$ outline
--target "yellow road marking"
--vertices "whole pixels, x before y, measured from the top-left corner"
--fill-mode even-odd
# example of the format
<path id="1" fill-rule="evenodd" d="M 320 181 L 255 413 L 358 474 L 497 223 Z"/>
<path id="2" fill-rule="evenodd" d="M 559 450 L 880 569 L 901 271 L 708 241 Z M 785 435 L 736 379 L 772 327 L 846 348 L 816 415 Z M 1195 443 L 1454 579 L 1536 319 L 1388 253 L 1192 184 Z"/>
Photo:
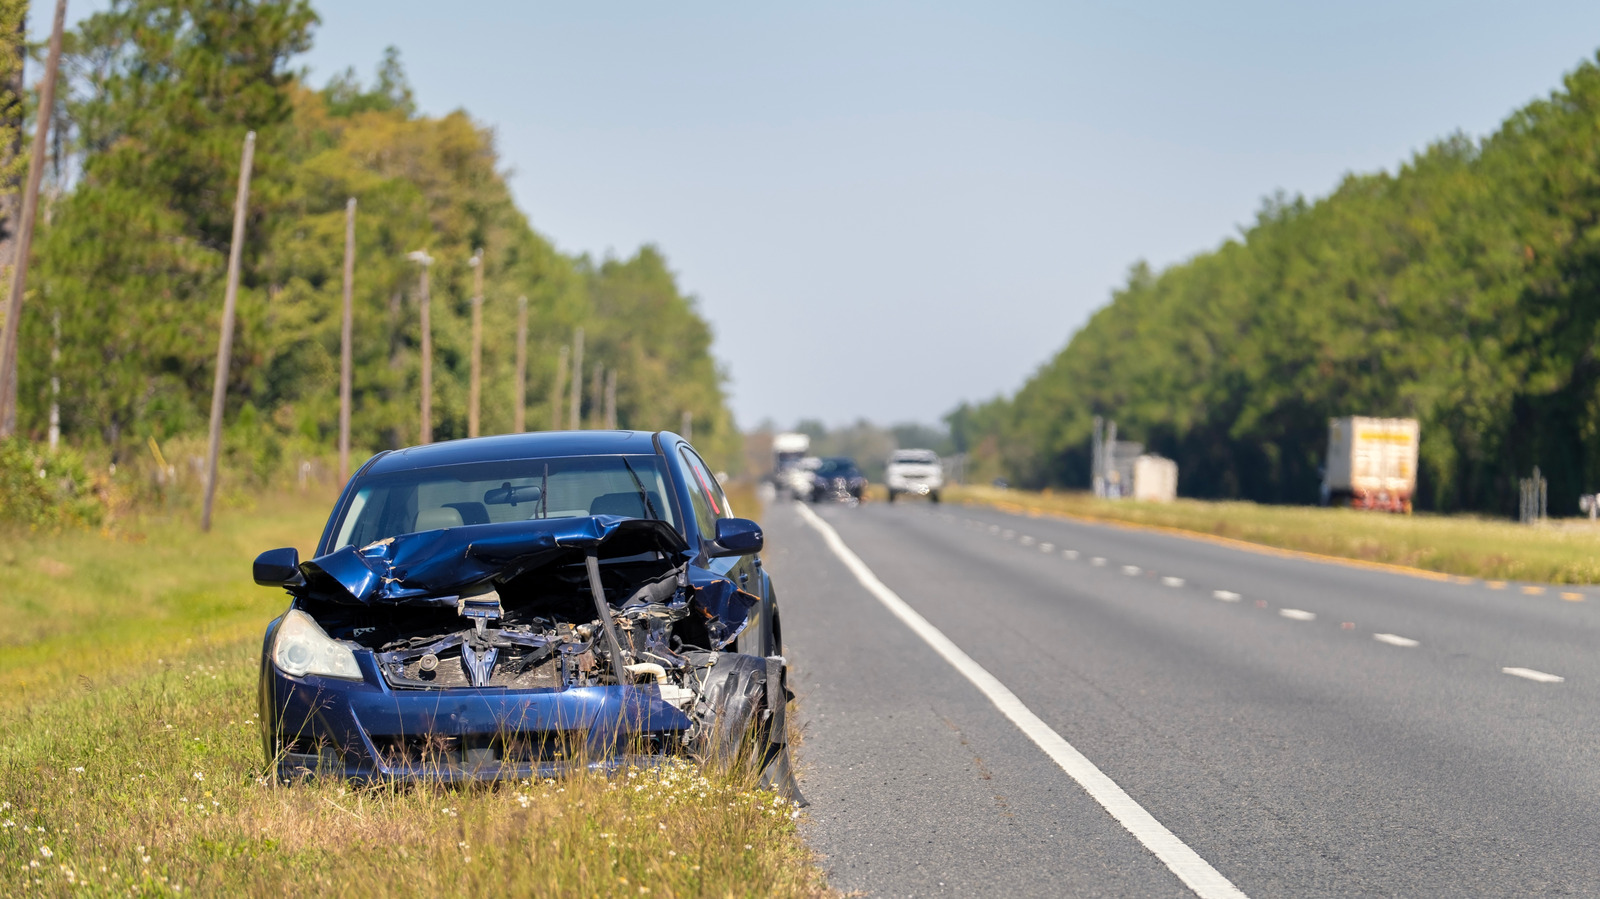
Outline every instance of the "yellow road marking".
<path id="1" fill-rule="evenodd" d="M 1540 595 L 1545 592 L 1545 588 L 1541 586 L 1530 585 L 1526 585 L 1520 588 L 1522 593 L 1526 595 Z"/>
<path id="2" fill-rule="evenodd" d="M 1569 601 L 1582 601 L 1586 598 L 1584 594 L 1576 592 L 1562 592 L 1560 595 L 1561 599 Z"/>
<path id="3" fill-rule="evenodd" d="M 1486 586 L 1490 589 L 1497 590 L 1504 589 L 1507 585 L 1505 581 L 1487 581 Z"/>

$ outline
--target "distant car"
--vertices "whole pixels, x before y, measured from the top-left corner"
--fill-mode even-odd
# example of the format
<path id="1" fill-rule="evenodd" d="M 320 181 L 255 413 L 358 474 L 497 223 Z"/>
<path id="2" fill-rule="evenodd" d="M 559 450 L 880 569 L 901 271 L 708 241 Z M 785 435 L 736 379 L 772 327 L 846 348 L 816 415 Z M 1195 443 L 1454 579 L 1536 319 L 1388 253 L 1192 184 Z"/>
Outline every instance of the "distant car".
<path id="1" fill-rule="evenodd" d="M 854 502 L 860 501 L 866 489 L 867 481 L 852 458 L 845 457 L 829 457 L 820 459 L 820 464 L 812 473 L 811 501 L 815 503 L 827 500 Z"/>
<path id="2" fill-rule="evenodd" d="M 369 460 L 343 489 L 311 560 L 301 562 L 294 548 L 267 551 L 254 562 L 256 583 L 288 590 L 291 605 L 266 629 L 260 670 L 259 709 L 266 758 L 283 780 L 319 775 L 375 781 L 505 780 L 548 775 L 576 766 L 609 767 L 641 754 L 741 759 L 793 794 L 785 737 L 786 672 L 777 603 L 770 576 L 757 559 L 765 541 L 759 524 L 736 516 L 708 467 L 683 439 L 666 432 L 581 431 L 464 439 L 380 454 Z"/>
<path id="3" fill-rule="evenodd" d="M 931 502 L 939 503 L 943 480 L 943 473 L 939 458 L 933 451 L 924 449 L 901 449 L 891 454 L 886 462 L 885 481 L 888 492 L 888 501 L 892 503 L 901 494 L 911 494 L 928 497 Z"/>

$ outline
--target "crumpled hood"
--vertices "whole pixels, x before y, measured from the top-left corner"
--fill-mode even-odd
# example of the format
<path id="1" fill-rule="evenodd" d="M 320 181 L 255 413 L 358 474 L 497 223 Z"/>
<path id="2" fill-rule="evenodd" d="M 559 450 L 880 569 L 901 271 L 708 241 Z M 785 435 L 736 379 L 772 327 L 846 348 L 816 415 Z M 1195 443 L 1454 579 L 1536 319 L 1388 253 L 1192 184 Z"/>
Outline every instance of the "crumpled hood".
<path id="1" fill-rule="evenodd" d="M 657 550 L 676 557 L 688 551 L 683 538 L 666 522 L 605 515 L 583 517 L 531 520 L 454 527 L 394 536 L 359 549 L 347 546 L 299 565 L 306 584 L 291 590 L 298 596 L 344 605 L 397 605 L 454 607 L 457 592 L 495 579 L 502 582 L 527 571 L 595 548 L 606 558 Z"/>

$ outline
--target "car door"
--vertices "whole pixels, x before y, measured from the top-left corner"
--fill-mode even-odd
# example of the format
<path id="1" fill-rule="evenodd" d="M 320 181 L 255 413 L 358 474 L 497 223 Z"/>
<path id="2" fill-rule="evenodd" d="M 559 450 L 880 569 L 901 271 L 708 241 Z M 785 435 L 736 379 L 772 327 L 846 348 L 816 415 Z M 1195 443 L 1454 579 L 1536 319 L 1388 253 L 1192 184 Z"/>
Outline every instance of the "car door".
<path id="1" fill-rule="evenodd" d="M 706 465 L 692 449 L 684 445 L 680 450 L 682 461 L 687 474 L 686 481 L 697 527 L 703 544 L 714 539 L 717 519 L 736 517 L 719 484 Z M 707 560 L 707 568 L 735 581 L 742 589 L 760 596 L 764 593 L 757 554 L 748 556 L 728 557 Z M 757 620 L 765 603 L 752 609 L 752 619 L 749 632 L 755 634 L 763 633 L 763 622 Z"/>

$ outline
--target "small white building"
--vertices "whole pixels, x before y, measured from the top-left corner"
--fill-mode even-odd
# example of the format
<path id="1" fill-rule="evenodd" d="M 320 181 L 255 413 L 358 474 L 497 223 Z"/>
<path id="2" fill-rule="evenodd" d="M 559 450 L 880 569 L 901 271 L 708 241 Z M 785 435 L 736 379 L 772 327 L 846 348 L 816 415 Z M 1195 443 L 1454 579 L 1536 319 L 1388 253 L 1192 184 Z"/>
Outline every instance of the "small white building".
<path id="1" fill-rule="evenodd" d="M 1178 473 L 1177 465 L 1174 460 L 1152 454 L 1143 454 L 1134 459 L 1133 472 L 1133 486 L 1132 495 L 1135 500 L 1155 502 L 1172 502 L 1176 497 Z"/>

